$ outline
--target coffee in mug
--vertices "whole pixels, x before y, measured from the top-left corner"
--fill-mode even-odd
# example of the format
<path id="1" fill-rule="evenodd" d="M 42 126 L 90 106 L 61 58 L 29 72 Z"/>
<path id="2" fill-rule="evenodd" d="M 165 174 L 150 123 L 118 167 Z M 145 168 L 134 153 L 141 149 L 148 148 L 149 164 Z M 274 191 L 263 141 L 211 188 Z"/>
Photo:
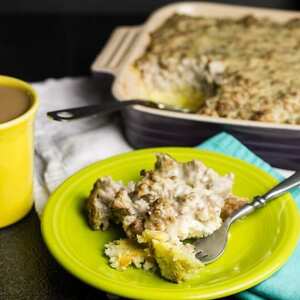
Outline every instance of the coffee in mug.
<path id="1" fill-rule="evenodd" d="M 0 86 L 0 123 L 3 123 L 9 121 L 18 117 L 25 113 L 29 109 L 31 102 L 31 98 L 28 92 L 24 90 L 18 88 L 6 86 Z"/>

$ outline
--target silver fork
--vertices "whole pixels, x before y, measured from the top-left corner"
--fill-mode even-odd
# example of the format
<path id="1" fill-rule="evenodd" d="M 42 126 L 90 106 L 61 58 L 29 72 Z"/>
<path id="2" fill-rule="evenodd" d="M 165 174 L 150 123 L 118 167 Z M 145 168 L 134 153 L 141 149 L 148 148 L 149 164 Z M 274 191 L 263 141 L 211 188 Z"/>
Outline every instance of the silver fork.
<path id="1" fill-rule="evenodd" d="M 300 185 L 300 170 L 294 174 L 283 181 L 274 187 L 269 191 L 262 196 L 255 196 L 252 202 L 245 205 L 241 208 L 235 212 L 225 220 L 220 228 L 211 235 L 205 238 L 197 239 L 194 243 L 196 250 L 196 257 L 204 263 L 206 264 L 210 263 L 214 261 L 223 254 L 227 241 L 228 235 L 228 231 L 232 223 L 239 219 L 248 215 L 252 213 L 263 206 L 270 201 L 280 196 L 296 186 Z"/>

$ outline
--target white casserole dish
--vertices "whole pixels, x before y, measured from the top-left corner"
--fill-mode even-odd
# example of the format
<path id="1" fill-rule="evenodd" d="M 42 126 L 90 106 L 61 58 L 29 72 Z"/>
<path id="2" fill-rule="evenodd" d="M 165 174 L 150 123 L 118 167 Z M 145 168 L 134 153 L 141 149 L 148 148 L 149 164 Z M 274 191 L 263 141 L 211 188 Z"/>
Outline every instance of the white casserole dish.
<path id="1" fill-rule="evenodd" d="M 229 131 L 242 140 L 246 145 L 255 150 L 268 161 L 280 167 L 295 168 L 295 164 L 300 166 L 300 125 L 277 124 L 254 121 L 236 120 L 198 115 L 164 111 L 139 106 L 124 110 L 123 116 L 126 136 L 131 144 L 136 147 L 144 147 L 168 145 L 195 145 L 211 135 L 223 130 Z M 220 17 L 239 17 L 250 14 L 260 17 L 268 17 L 279 22 L 283 22 L 296 17 L 300 17 L 298 12 L 218 4 L 195 2 L 185 2 L 168 5 L 154 12 L 142 26 L 122 27 L 117 28 L 113 33 L 107 44 L 95 60 L 91 68 L 93 73 L 111 73 L 115 78 L 112 88 L 112 94 L 118 101 L 141 98 L 140 80 L 132 70 L 132 65 L 135 60 L 142 55 L 150 40 L 149 33 L 156 29 L 170 16 L 175 13 Z"/>

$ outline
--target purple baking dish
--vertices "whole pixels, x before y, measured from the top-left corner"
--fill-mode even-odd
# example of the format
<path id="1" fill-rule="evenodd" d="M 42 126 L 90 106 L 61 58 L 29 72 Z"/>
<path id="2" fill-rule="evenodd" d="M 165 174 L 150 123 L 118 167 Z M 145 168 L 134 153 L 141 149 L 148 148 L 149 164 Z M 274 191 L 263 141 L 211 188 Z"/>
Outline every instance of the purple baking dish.
<path id="1" fill-rule="evenodd" d="M 293 125 L 266 123 L 254 121 L 235 120 L 174 112 L 162 111 L 152 108 L 135 106 L 124 109 L 122 116 L 124 124 L 124 133 L 129 143 L 135 148 L 140 148 L 169 145 L 174 146 L 193 146 L 217 133 L 224 131 L 231 133 L 247 146 L 264 159 L 276 167 L 295 169 L 300 167 L 300 125 Z M 107 44 L 92 64 L 91 71 L 97 76 L 105 74 L 110 74 L 114 76 L 114 81 L 112 85 L 112 94 L 117 101 L 140 98 L 140 80 L 133 71 L 132 64 L 144 51 L 149 41 L 149 33 L 156 29 L 166 18 L 175 13 L 181 13 L 195 15 L 240 17 L 247 14 L 252 14 L 259 17 L 266 16 L 280 22 L 295 17 L 300 17 L 300 13 L 296 12 L 227 5 L 193 2 L 186 2 L 168 5 L 153 13 L 144 25 L 117 28 L 112 34 Z"/>

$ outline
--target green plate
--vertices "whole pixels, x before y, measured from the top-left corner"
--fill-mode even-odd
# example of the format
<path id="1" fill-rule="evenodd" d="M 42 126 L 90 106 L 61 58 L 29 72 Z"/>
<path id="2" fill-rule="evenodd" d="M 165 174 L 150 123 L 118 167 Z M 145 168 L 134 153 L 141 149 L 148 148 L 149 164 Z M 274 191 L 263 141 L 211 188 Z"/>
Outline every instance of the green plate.
<path id="1" fill-rule="evenodd" d="M 63 183 L 51 196 L 42 217 L 42 233 L 49 250 L 64 268 L 83 281 L 95 287 L 108 292 L 129 298 L 144 299 L 209 299 L 227 296 L 252 287 L 268 277 L 282 266 L 291 254 L 297 243 L 299 235 L 299 214 L 295 203 L 290 195 L 286 195 L 272 202 L 252 215 L 233 224 L 230 231 L 229 241 L 224 254 L 220 259 L 202 269 L 198 276 L 189 281 L 179 284 L 174 284 L 163 279 L 158 275 L 151 272 L 131 268 L 125 271 L 118 271 L 109 267 L 107 258 L 103 254 L 104 244 L 119 237 L 121 233 L 118 229 L 112 228 L 105 232 L 93 231 L 88 226 L 84 209 L 84 203 L 96 179 L 101 176 L 110 175 L 115 179 L 124 181 L 137 180 L 140 169 L 151 169 L 155 160 L 154 152 L 167 152 L 180 161 L 199 159 L 222 174 L 233 172 L 236 176 L 234 191 L 237 195 L 251 197 L 265 192 L 277 182 L 274 178 L 259 169 L 245 162 L 215 153 L 188 148 L 156 148 L 144 150 L 135 151 L 110 158 L 91 165 L 78 172 Z"/>

